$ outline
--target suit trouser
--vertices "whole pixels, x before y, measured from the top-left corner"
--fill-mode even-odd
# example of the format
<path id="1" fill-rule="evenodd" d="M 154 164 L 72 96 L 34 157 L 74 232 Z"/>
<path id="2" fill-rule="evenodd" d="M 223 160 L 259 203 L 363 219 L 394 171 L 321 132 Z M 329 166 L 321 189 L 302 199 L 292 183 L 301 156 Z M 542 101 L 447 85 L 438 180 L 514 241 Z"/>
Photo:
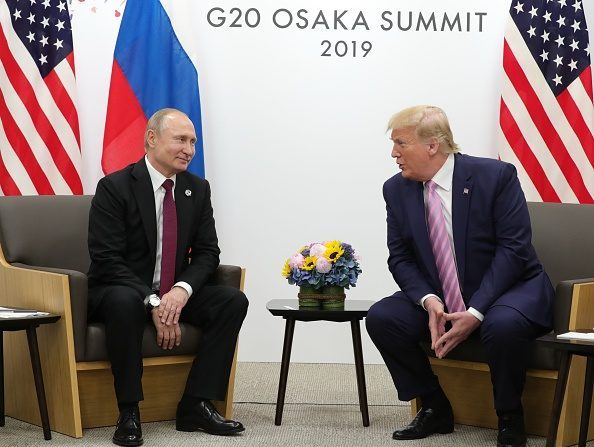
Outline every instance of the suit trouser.
<path id="1" fill-rule="evenodd" d="M 430 333 L 428 327 L 428 314 L 422 307 L 414 303 L 401 292 L 397 293 L 378 302 L 371 307 L 366 318 L 366 328 L 372 340 L 380 352 L 392 377 L 400 400 L 406 401 L 429 394 L 439 389 L 438 377 L 432 371 L 427 355 L 419 345 L 419 341 L 430 341 Z M 526 363 L 532 340 L 548 331 L 539 325 L 532 323 L 516 310 L 507 306 L 493 306 L 488 311 L 479 327 L 478 332 L 488 360 L 493 388 L 495 407 L 498 413 L 516 410 L 520 408 L 527 367 Z"/>
<path id="2" fill-rule="evenodd" d="M 185 393 L 191 396 L 215 400 L 224 400 L 226 393 L 234 352 L 239 331 L 247 312 L 248 302 L 242 291 L 228 286 L 206 286 L 195 292 L 181 312 L 180 321 L 186 322 L 201 328 L 202 334 L 193 363 L 186 382 Z M 143 301 L 144 297 L 134 288 L 123 286 L 110 286 L 90 290 L 89 294 L 91 319 L 105 323 L 107 350 L 113 373 L 115 391 L 118 403 L 128 403 L 143 400 L 142 382 L 142 341 L 145 325 L 149 318 Z"/>

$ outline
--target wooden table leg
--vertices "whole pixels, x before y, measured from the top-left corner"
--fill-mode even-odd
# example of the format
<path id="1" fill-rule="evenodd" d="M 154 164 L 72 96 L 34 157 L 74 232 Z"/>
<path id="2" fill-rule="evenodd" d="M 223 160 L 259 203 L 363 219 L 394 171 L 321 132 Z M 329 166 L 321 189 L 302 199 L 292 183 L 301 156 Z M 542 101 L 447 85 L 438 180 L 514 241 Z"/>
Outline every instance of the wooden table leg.
<path id="1" fill-rule="evenodd" d="M 560 352 L 561 357 L 560 364 L 554 397 L 548 434 L 546 443 L 546 447 L 555 447 L 555 443 L 557 435 L 559 421 L 565 393 L 568 377 L 571 361 L 571 354 L 565 350 Z"/>
<path id="2" fill-rule="evenodd" d="M 279 385 L 276 408 L 275 423 L 277 426 L 281 425 L 285 396 L 287 381 L 292 345 L 295 323 L 295 319 L 286 318 L 286 323 L 282 358 L 280 374 Z"/>
<path id="3" fill-rule="evenodd" d="M 3 349 L 3 331 L 0 331 L 0 426 L 5 426 L 5 405 L 4 386 Z"/>
<path id="4" fill-rule="evenodd" d="M 37 339 L 35 327 L 28 327 L 26 330 L 34 378 L 38 402 L 42 424 L 44 436 L 46 440 L 51 440 L 51 433 L 44 387 L 42 372 Z"/>
<path id="5" fill-rule="evenodd" d="M 369 424 L 368 404 L 367 397 L 363 359 L 360 326 L 360 319 L 356 320 L 351 320 L 351 325 L 353 344 L 355 365 L 356 371 L 358 392 L 359 398 L 360 410 L 362 414 L 363 426 L 368 428 Z"/>
<path id="6" fill-rule="evenodd" d="M 590 416 L 591 404 L 593 391 L 594 367 L 594 360 L 592 356 L 587 356 L 587 362 L 584 387 L 581 418 L 578 447 L 585 447 L 587 442 L 588 428 Z"/>

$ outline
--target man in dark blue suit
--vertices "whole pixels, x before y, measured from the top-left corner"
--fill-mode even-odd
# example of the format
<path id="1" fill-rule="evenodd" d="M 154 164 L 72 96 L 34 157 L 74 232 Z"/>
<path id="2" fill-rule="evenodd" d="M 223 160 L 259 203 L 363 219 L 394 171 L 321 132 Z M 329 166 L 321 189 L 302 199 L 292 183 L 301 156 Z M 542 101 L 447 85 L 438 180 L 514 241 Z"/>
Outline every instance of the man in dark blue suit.
<path id="1" fill-rule="evenodd" d="M 441 109 L 431 106 L 415 106 L 394 114 L 389 123 L 393 143 L 392 156 L 402 171 L 386 181 L 383 190 L 387 211 L 388 266 L 401 291 L 376 303 L 369 311 L 366 322 L 368 332 L 386 362 L 401 400 L 422 399 L 421 409 L 409 425 L 392 433 L 395 440 L 419 439 L 435 433 L 451 433 L 454 428 L 452 408 L 418 342 L 429 339 L 437 358 L 443 358 L 461 342 L 476 332 L 480 338 L 488 357 L 496 409 L 499 419 L 498 446 L 524 446 L 526 441 L 521 400 L 526 371 L 526 359 L 531 340 L 549 331 L 552 325 L 552 300 L 554 291 L 531 243 L 531 228 L 526 202 L 513 165 L 492 159 L 474 157 L 458 153 L 446 115 Z M 433 240 L 427 227 L 426 208 L 429 193 L 425 184 L 434 184 L 446 228 L 441 239 L 450 254 L 455 289 L 464 302 L 458 311 L 449 311 L 444 291 L 445 283 Z"/>

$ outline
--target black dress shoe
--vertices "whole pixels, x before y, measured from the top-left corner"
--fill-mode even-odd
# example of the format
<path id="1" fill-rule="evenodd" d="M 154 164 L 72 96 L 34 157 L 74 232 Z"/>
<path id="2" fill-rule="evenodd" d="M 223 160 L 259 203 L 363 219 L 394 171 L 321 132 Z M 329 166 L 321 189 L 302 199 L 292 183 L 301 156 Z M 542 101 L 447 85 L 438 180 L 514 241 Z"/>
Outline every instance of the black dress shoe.
<path id="1" fill-rule="evenodd" d="M 115 432 L 112 439 L 114 444 L 122 446 L 139 446 L 143 444 L 142 432 L 141 428 L 139 411 L 138 406 L 121 410 L 117 423 Z"/>
<path id="2" fill-rule="evenodd" d="M 445 434 L 453 432 L 454 428 L 454 419 L 451 407 L 449 406 L 437 408 L 422 407 L 410 424 L 402 429 L 394 431 L 392 438 L 398 440 L 408 440 L 424 438 L 432 434 L 437 433 Z"/>
<path id="3" fill-rule="evenodd" d="M 499 430 L 497 440 L 497 447 L 525 447 L 527 440 L 524 425 L 523 414 L 507 414 L 500 416 L 498 426 Z"/>
<path id="4" fill-rule="evenodd" d="M 177 408 L 176 419 L 176 430 L 187 432 L 191 432 L 200 430 L 213 435 L 232 435 L 246 430 L 240 422 L 224 419 L 217 411 L 209 400 L 202 400 L 198 403 L 191 406 L 185 406 L 180 403 Z"/>

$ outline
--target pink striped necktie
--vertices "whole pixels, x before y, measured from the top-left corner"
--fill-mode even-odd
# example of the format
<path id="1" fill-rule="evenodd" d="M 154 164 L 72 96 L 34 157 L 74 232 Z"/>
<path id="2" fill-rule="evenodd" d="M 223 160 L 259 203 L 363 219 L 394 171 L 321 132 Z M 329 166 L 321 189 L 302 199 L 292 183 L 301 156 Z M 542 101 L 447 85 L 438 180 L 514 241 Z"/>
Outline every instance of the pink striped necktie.
<path id="1" fill-rule="evenodd" d="M 160 285 L 159 287 L 161 296 L 170 291 L 173 286 L 175 277 L 176 248 L 177 244 L 177 219 L 175 203 L 173 198 L 172 189 L 174 185 L 173 180 L 167 178 L 162 185 L 165 190 L 165 194 L 163 202 L 162 213 L 163 232 L 162 235 L 162 253 L 161 264 Z"/>
<path id="2" fill-rule="evenodd" d="M 436 183 L 430 180 L 425 183 L 425 187 L 427 191 L 426 206 L 429 237 L 444 295 L 445 304 L 449 313 L 466 311 L 466 308 L 461 293 L 452 249 L 446 228 L 446 224 L 442 209 L 441 201 L 435 190 Z"/>

